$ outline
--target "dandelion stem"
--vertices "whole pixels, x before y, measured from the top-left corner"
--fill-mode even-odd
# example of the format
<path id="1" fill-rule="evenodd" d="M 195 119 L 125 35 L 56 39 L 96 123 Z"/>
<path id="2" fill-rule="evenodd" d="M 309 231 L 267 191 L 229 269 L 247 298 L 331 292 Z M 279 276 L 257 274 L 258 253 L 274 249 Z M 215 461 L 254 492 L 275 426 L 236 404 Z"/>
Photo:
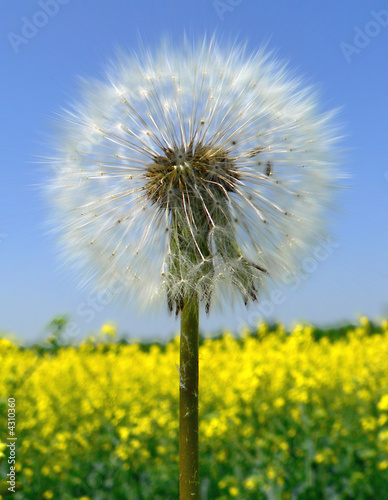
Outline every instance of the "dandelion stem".
<path id="1" fill-rule="evenodd" d="M 195 293 L 185 300 L 181 316 L 180 355 L 180 424 L 179 439 L 180 473 L 179 480 L 180 500 L 199 499 L 199 469 L 198 426 L 198 358 L 199 330 L 199 312 L 198 295 Z"/>

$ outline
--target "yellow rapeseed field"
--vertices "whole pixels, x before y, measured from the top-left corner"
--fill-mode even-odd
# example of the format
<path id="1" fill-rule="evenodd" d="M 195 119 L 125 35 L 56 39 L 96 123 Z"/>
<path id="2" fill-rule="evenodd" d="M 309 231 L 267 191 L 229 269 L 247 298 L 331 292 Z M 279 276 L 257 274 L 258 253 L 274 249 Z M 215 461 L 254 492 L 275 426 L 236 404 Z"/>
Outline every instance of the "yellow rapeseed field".
<path id="1" fill-rule="evenodd" d="M 320 332 L 309 326 L 298 326 L 290 333 L 283 326 L 260 324 L 255 332 L 244 332 L 237 339 L 227 332 L 218 338 L 202 340 L 200 348 L 200 436 L 201 490 L 203 499 L 388 499 L 388 321 L 378 326 L 363 317 L 360 324 L 334 331 Z M 5 478 L 9 468 L 7 461 L 7 398 L 15 398 L 17 447 L 16 456 L 16 479 L 21 482 L 22 490 L 14 495 L 15 499 L 95 500 L 116 499 L 176 499 L 178 494 L 178 438 L 179 338 L 164 345 L 127 344 L 115 340 L 115 331 L 104 325 L 105 341 L 89 339 L 78 346 L 57 346 L 53 348 L 20 348 L 5 339 L 0 340 L 0 408 L 2 425 L 0 431 L 1 476 Z"/>

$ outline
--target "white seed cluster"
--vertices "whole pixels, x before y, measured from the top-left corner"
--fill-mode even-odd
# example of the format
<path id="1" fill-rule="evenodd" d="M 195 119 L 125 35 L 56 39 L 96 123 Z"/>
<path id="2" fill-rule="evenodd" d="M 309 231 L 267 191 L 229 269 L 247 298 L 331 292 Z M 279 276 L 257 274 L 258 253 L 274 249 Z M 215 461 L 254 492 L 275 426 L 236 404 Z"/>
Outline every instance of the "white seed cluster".
<path id="1" fill-rule="evenodd" d="M 265 48 L 250 56 L 239 46 L 222 47 L 212 40 L 194 47 L 185 42 L 180 50 L 167 43 L 154 55 L 145 52 L 140 56 L 122 56 L 108 69 L 106 81 L 86 81 L 82 99 L 64 115 L 53 161 L 54 172 L 48 188 L 55 208 L 54 224 L 60 234 L 67 259 L 82 269 L 82 284 L 92 280 L 98 287 L 119 290 L 122 296 L 137 300 L 143 306 L 160 299 L 168 302 L 170 310 L 181 311 L 185 297 L 196 291 L 207 310 L 227 298 L 233 300 L 239 295 L 245 303 L 257 299 L 271 280 L 277 282 L 287 272 L 297 272 L 302 261 L 310 252 L 324 228 L 326 210 L 339 177 L 337 169 L 337 133 L 332 113 L 319 114 L 314 92 L 304 88 Z"/>

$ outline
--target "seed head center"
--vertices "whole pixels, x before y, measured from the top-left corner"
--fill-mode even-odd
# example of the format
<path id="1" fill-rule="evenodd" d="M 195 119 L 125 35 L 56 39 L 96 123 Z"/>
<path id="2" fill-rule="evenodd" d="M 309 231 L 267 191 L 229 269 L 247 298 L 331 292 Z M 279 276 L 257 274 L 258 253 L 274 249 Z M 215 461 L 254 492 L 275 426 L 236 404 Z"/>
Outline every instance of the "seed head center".
<path id="1" fill-rule="evenodd" d="M 147 168 L 145 173 L 146 183 L 145 187 L 148 198 L 162 209 L 177 208 L 183 197 L 193 202 L 193 198 L 204 200 L 226 198 L 228 192 L 232 192 L 239 177 L 234 161 L 223 149 L 199 144 L 195 148 L 191 145 L 185 149 L 181 148 L 172 149 L 167 147 L 162 154 L 153 157 L 153 161 Z"/>

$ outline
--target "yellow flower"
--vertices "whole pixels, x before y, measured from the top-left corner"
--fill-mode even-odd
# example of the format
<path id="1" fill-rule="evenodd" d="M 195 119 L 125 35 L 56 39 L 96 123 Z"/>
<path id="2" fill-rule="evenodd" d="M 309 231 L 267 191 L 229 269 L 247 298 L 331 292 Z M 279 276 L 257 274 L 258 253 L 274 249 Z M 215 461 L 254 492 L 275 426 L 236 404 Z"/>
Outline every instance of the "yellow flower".
<path id="1" fill-rule="evenodd" d="M 286 451 L 287 451 L 289 447 L 287 442 L 286 441 L 282 441 L 281 443 L 280 441 L 279 447 L 281 450 Z"/>
<path id="2" fill-rule="evenodd" d="M 127 427 L 120 427 L 117 429 L 120 437 L 122 441 L 126 441 L 131 433 L 131 429 Z"/>
<path id="3" fill-rule="evenodd" d="M 9 340 L 4 338 L 0 338 L 0 349 L 17 348 L 17 346 Z"/>
<path id="4" fill-rule="evenodd" d="M 117 332 L 117 328 L 112 324 L 106 323 L 101 328 L 101 333 L 110 337 L 112 337 L 116 336 Z"/>
<path id="5" fill-rule="evenodd" d="M 384 470 L 388 469 L 388 460 L 384 460 L 380 462 L 377 465 L 378 469 L 380 470 Z"/>
<path id="6" fill-rule="evenodd" d="M 284 398 L 280 397 L 279 397 L 274 401 L 274 405 L 276 408 L 280 408 L 284 406 L 285 405 L 285 401 Z"/>
<path id="7" fill-rule="evenodd" d="M 272 480 L 276 477 L 276 473 L 275 469 L 271 466 L 268 466 L 266 471 L 266 475 L 268 478 L 268 479 Z"/>
<path id="8" fill-rule="evenodd" d="M 129 451 L 127 446 L 125 446 L 119 445 L 115 450 L 116 455 L 122 460 L 125 461 L 128 459 L 129 455 Z"/>
<path id="9" fill-rule="evenodd" d="M 308 392 L 306 390 L 302 390 L 301 392 L 300 390 L 297 396 L 296 400 L 301 403 L 307 403 L 309 398 L 308 397 Z"/>
<path id="10" fill-rule="evenodd" d="M 218 483 L 218 487 L 221 489 L 223 489 L 227 487 L 227 480 L 226 482 L 223 478 L 223 480 L 220 480 Z"/>
<path id="11" fill-rule="evenodd" d="M 295 437 L 297 433 L 297 432 L 295 428 L 291 428 L 290 430 L 289 428 L 288 435 L 291 437 Z"/>
<path id="12" fill-rule="evenodd" d="M 381 398 L 378 404 L 378 409 L 382 411 L 384 411 L 388 410 L 388 394 L 384 394 Z"/>
<path id="13" fill-rule="evenodd" d="M 368 417 L 361 418 L 360 422 L 362 427 L 365 431 L 373 431 L 376 429 L 377 425 L 377 420 L 373 417 L 372 416 L 368 416 Z"/>
<path id="14" fill-rule="evenodd" d="M 386 414 L 382 414 L 378 419 L 378 425 L 381 426 L 385 425 L 388 421 L 388 416 Z"/>
<path id="15" fill-rule="evenodd" d="M 233 486 L 229 487 L 229 490 L 228 490 L 231 497 L 236 497 L 238 496 L 240 491 L 239 490 L 237 487 Z"/>
<path id="16" fill-rule="evenodd" d="M 344 383 L 343 388 L 344 392 L 348 394 L 352 394 L 354 390 L 354 385 L 352 381 L 348 381 Z"/>
<path id="17" fill-rule="evenodd" d="M 365 389 L 362 389 L 357 392 L 357 396 L 361 399 L 365 401 L 367 401 L 371 400 L 373 396 L 369 391 Z"/>
<path id="18" fill-rule="evenodd" d="M 119 421 L 125 417 L 125 410 L 121 409 L 119 409 L 115 412 L 114 416 L 115 414 L 115 418 L 118 422 Z"/>
<path id="19" fill-rule="evenodd" d="M 256 478 L 252 476 L 244 480 L 243 485 L 247 490 L 253 490 L 256 488 L 257 482 Z"/>
<path id="20" fill-rule="evenodd" d="M 48 490 L 44 492 L 42 496 L 45 499 L 49 500 L 53 498 L 54 497 L 54 493 L 50 490 Z"/>
<path id="21" fill-rule="evenodd" d="M 23 474 L 27 477 L 25 478 L 31 478 L 34 474 L 33 470 L 30 468 L 24 468 L 23 470 Z"/>
<path id="22" fill-rule="evenodd" d="M 143 449 L 140 450 L 140 457 L 144 459 L 145 461 L 149 459 L 151 455 L 149 451 L 149 450 L 143 448 Z"/>
<path id="23" fill-rule="evenodd" d="M 258 338 L 263 339 L 267 335 L 269 331 L 269 327 L 266 323 L 262 322 L 261 322 L 258 324 L 257 331 Z"/>
<path id="24" fill-rule="evenodd" d="M 388 441 L 388 429 L 386 430 L 384 430 L 380 432 L 378 436 L 379 440 L 384 441 Z"/>
<path id="25" fill-rule="evenodd" d="M 370 321 L 368 317 L 364 316 L 363 315 L 360 319 L 360 323 L 362 327 L 366 328 L 370 326 Z"/>
<path id="26" fill-rule="evenodd" d="M 133 449 L 139 449 L 141 447 L 141 443 L 140 441 L 136 439 L 132 439 L 130 442 L 130 446 L 131 445 Z"/>
<path id="27" fill-rule="evenodd" d="M 334 453 L 334 452 L 331 448 L 327 447 L 325 447 L 315 455 L 315 459 L 316 463 L 325 463 L 330 464 L 328 463 L 333 463 L 333 464 L 338 462 L 338 460 Z"/>
<path id="28" fill-rule="evenodd" d="M 246 327 L 243 327 L 241 330 L 240 334 L 243 339 L 251 337 L 250 336 L 250 329 Z"/>
<path id="29" fill-rule="evenodd" d="M 306 325 L 304 329 L 305 335 L 310 336 L 314 333 L 314 328 L 312 326 L 308 325 Z"/>
<path id="30" fill-rule="evenodd" d="M 43 466 L 41 470 L 42 474 L 42 475 L 47 476 L 50 474 L 50 468 L 47 466 Z"/>
<path id="31" fill-rule="evenodd" d="M 216 455 L 217 461 L 222 463 L 227 461 L 227 454 L 226 450 L 223 449 Z"/>

